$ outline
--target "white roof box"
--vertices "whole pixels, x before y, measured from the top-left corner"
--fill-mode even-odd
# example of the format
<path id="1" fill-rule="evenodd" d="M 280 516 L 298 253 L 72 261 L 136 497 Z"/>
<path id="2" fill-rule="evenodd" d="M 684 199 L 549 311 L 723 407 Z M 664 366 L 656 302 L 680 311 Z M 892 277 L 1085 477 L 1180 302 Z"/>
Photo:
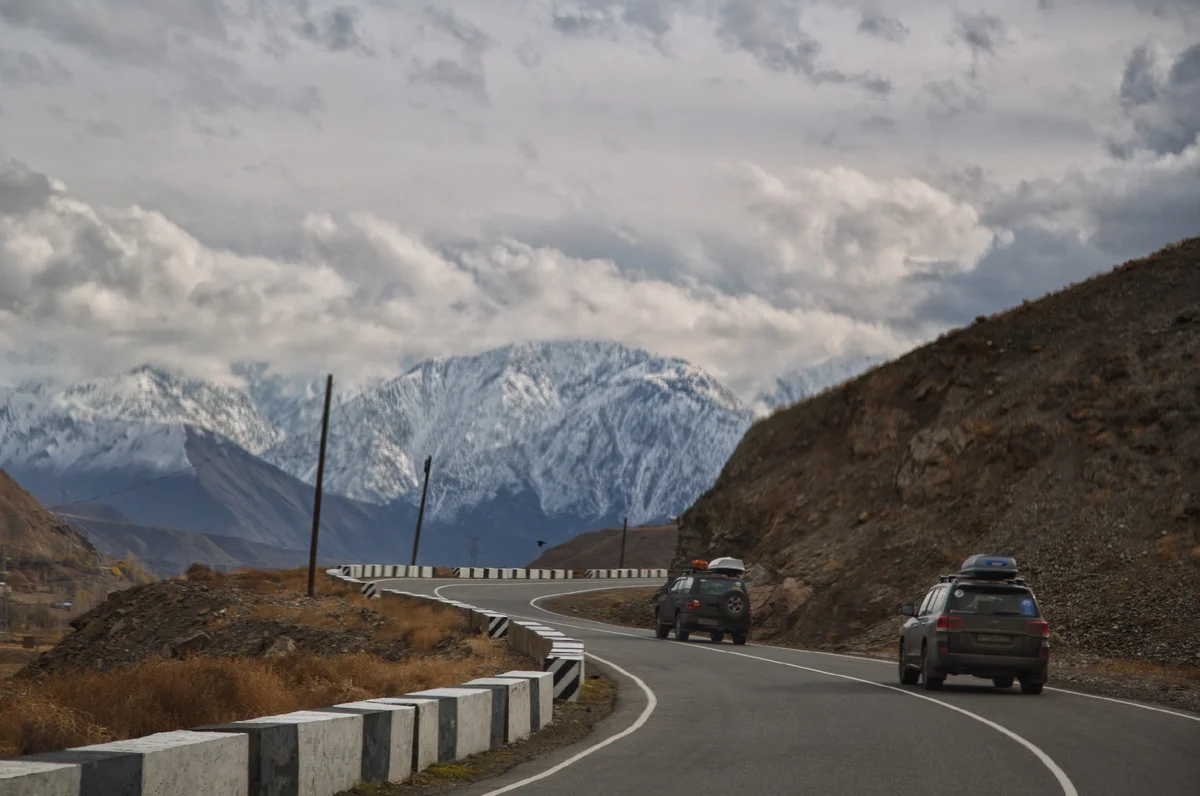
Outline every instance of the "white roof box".
<path id="1" fill-rule="evenodd" d="M 710 561 L 708 565 L 708 570 L 721 570 L 734 571 L 740 573 L 745 571 L 745 567 L 742 560 L 730 557 L 719 557 Z"/>

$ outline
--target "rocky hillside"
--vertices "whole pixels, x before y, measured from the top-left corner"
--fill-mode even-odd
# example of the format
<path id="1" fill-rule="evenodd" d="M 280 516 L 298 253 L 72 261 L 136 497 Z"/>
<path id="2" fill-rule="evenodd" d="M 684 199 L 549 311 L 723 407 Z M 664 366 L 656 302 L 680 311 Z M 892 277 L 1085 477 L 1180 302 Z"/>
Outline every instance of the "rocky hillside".
<path id="1" fill-rule="evenodd" d="M 40 625 L 57 625 L 60 616 L 64 617 L 87 610 L 104 600 L 109 593 L 133 585 L 128 573 L 121 570 L 120 562 L 109 561 L 96 547 L 72 528 L 52 515 L 10 478 L 6 472 L 0 469 L 0 544 L 7 553 L 9 573 L 7 577 L 11 600 L 10 615 L 15 631 L 51 629 Z M 64 601 L 73 602 L 72 608 L 67 610 L 51 607 Z"/>
<path id="2" fill-rule="evenodd" d="M 764 606 L 759 613 L 764 635 L 811 645 L 885 645 L 894 639 L 899 604 L 919 598 L 936 574 L 952 570 L 971 552 L 1016 555 L 1063 643 L 1104 654 L 1200 667 L 1200 303 L 1200 239 L 1192 239 L 1037 301 L 976 322 L 856 379 L 758 422 L 751 428 L 711 489 L 682 516 L 676 562 L 724 553 L 744 557 Z"/>

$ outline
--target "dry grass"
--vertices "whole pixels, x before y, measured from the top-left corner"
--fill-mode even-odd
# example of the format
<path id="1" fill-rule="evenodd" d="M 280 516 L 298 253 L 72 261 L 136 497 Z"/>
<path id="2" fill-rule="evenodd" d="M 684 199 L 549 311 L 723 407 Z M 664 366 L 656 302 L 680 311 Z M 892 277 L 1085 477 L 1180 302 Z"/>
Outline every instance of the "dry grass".
<path id="1" fill-rule="evenodd" d="M 130 669 L 101 673 L 77 671 L 54 675 L 0 695 L 0 757 L 34 753 L 147 735 L 152 733 L 253 718 L 371 698 L 400 695 L 419 690 L 455 684 L 502 671 L 507 664 L 507 649 L 480 637 L 467 641 L 473 654 L 464 661 L 426 658 L 390 663 L 364 652 L 330 657 L 300 655 L 271 659 L 223 659 L 151 660 Z"/>

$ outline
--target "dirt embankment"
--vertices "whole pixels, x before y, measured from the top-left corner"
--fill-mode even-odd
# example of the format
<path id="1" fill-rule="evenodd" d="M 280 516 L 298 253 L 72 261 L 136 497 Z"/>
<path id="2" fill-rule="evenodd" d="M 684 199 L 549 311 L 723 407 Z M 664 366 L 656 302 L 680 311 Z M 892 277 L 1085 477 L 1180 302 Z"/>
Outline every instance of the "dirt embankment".
<path id="1" fill-rule="evenodd" d="M 1056 294 L 976 322 L 845 384 L 765 418 L 750 429 L 712 488 L 682 515 L 676 562 L 729 554 L 748 562 L 762 639 L 814 648 L 871 650 L 891 643 L 901 622 L 898 605 L 918 600 L 939 573 L 953 571 L 973 552 L 1015 555 L 1062 644 L 1080 654 L 1171 667 L 1200 667 L 1200 240 L 1194 238 Z"/>
<path id="2" fill-rule="evenodd" d="M 449 685 L 515 668 L 529 668 L 534 662 L 509 652 L 506 645 L 469 634 L 458 612 L 365 599 L 353 589 L 320 581 L 316 597 L 307 598 L 305 570 L 222 575 L 194 567 L 188 579 L 157 582 L 122 591 L 72 623 L 75 631 L 0 686 L 0 758 L 280 713 Z"/>

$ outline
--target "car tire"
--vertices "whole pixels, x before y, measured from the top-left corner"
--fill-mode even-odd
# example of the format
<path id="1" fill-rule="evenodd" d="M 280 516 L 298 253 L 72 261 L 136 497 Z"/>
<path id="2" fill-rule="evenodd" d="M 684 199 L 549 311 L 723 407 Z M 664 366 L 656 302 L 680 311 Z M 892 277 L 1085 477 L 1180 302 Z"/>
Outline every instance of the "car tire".
<path id="1" fill-rule="evenodd" d="M 733 633 L 731 635 L 733 644 L 741 646 L 746 644 L 748 638 L 747 634 L 741 633 Z"/>
<path id="2" fill-rule="evenodd" d="M 656 618 L 656 625 L 655 634 L 657 639 L 667 639 L 672 629 L 671 625 L 657 621 L 657 616 Z"/>
<path id="3" fill-rule="evenodd" d="M 1030 682 L 1022 680 L 1020 684 L 1022 693 L 1033 695 L 1041 694 L 1043 692 L 1044 684 L 1039 682 Z"/>
<path id="4" fill-rule="evenodd" d="M 687 642 L 691 633 L 682 629 L 680 625 L 679 617 L 677 614 L 674 627 L 674 635 L 676 640 L 682 642 Z"/>
<path id="5" fill-rule="evenodd" d="M 736 589 L 732 589 L 720 598 L 720 603 L 722 611 L 728 618 L 735 620 L 740 620 L 745 616 L 749 606 L 749 599 L 745 592 Z"/>
<path id="6" fill-rule="evenodd" d="M 930 672 L 927 653 L 927 647 L 923 646 L 921 660 L 921 679 L 923 688 L 930 691 L 941 690 L 944 684 L 945 677 L 930 676 Z"/>
<path id="7" fill-rule="evenodd" d="M 714 631 L 709 634 L 710 638 L 713 643 L 721 643 L 724 639 L 724 632 Z"/>
<path id="8" fill-rule="evenodd" d="M 1014 677 L 995 677 L 993 681 L 994 686 L 999 689 L 1008 689 L 1012 687 L 1014 683 Z"/>
<path id="9" fill-rule="evenodd" d="M 902 642 L 899 650 L 898 661 L 899 679 L 901 684 L 909 686 L 915 685 L 919 682 L 921 675 L 920 671 L 905 662 L 905 652 Z"/>

